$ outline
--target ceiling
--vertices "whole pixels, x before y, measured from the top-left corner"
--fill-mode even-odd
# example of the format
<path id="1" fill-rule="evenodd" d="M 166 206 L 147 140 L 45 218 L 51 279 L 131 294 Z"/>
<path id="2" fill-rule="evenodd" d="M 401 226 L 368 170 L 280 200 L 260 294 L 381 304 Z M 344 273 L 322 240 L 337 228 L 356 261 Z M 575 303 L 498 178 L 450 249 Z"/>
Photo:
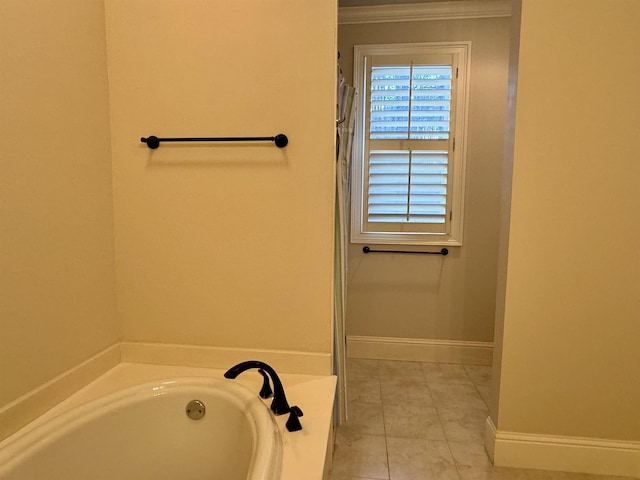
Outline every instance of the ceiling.
<path id="1" fill-rule="evenodd" d="M 446 1 L 452 1 L 450 0 L 339 0 L 339 6 L 342 7 L 370 6 L 375 5 L 392 5 L 407 4 L 426 3 L 430 3 Z"/>

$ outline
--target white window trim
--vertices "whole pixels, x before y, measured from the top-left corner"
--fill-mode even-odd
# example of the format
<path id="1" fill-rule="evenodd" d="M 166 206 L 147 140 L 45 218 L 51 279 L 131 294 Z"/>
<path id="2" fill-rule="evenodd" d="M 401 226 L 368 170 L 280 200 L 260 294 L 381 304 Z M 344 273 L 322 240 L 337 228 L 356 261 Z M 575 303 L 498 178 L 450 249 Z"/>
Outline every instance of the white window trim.
<path id="1" fill-rule="evenodd" d="M 358 93 L 352 167 L 352 186 L 351 243 L 395 244 L 418 245 L 461 246 L 464 220 L 464 197 L 467 136 L 467 126 L 469 95 L 470 56 L 471 42 L 440 42 L 374 45 L 354 45 L 354 85 Z M 367 56 L 422 54 L 426 48 L 431 53 L 458 54 L 461 68 L 459 75 L 463 80 L 464 88 L 460 88 L 460 114 L 456 116 L 456 126 L 455 149 L 452 153 L 452 169 L 451 180 L 452 184 L 451 203 L 453 215 L 451 221 L 451 230 L 449 234 L 435 233 L 398 232 L 389 233 L 364 231 L 363 224 L 364 212 L 364 157 L 365 135 L 363 118 L 366 112 L 366 96 L 363 92 L 365 81 L 365 60 Z"/>

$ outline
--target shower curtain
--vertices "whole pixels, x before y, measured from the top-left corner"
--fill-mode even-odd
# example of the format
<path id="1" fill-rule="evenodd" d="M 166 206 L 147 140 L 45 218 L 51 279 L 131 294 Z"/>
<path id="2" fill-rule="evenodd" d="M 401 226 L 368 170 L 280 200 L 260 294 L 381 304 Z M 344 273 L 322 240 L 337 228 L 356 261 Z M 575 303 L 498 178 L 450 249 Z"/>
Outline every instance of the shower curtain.
<path id="1" fill-rule="evenodd" d="M 334 417 L 336 423 L 341 424 L 347 420 L 346 400 L 346 379 L 345 362 L 346 332 L 345 328 L 346 308 L 347 255 L 349 228 L 350 166 L 352 148 L 353 126 L 355 115 L 355 88 L 347 84 L 338 65 L 337 84 L 337 118 L 336 185 L 335 226 L 334 283 L 335 304 L 334 323 L 334 372 L 337 376 L 337 387 Z"/>

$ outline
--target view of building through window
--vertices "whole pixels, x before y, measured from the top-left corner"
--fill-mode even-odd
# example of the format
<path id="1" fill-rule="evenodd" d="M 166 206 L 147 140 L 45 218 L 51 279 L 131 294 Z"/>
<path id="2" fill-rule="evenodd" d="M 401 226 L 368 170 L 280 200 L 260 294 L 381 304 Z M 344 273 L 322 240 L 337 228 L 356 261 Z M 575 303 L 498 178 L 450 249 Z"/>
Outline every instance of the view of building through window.
<path id="1" fill-rule="evenodd" d="M 438 66 L 410 66 L 377 66 L 372 68 L 371 78 L 370 117 L 370 138 L 377 139 L 391 138 L 396 139 L 404 138 L 421 139 L 449 139 L 451 100 L 451 81 L 452 69 L 450 65 Z"/>

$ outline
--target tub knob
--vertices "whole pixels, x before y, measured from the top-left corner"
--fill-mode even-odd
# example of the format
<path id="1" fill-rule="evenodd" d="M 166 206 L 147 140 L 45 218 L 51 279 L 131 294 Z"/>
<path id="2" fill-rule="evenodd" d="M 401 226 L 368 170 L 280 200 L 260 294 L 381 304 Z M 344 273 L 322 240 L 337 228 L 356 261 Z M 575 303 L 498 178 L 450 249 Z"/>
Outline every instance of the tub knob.
<path id="1" fill-rule="evenodd" d="M 286 427 L 289 432 L 299 431 L 303 428 L 300 422 L 299 417 L 303 416 L 302 410 L 297 406 L 290 406 L 290 415 L 286 423 Z"/>

